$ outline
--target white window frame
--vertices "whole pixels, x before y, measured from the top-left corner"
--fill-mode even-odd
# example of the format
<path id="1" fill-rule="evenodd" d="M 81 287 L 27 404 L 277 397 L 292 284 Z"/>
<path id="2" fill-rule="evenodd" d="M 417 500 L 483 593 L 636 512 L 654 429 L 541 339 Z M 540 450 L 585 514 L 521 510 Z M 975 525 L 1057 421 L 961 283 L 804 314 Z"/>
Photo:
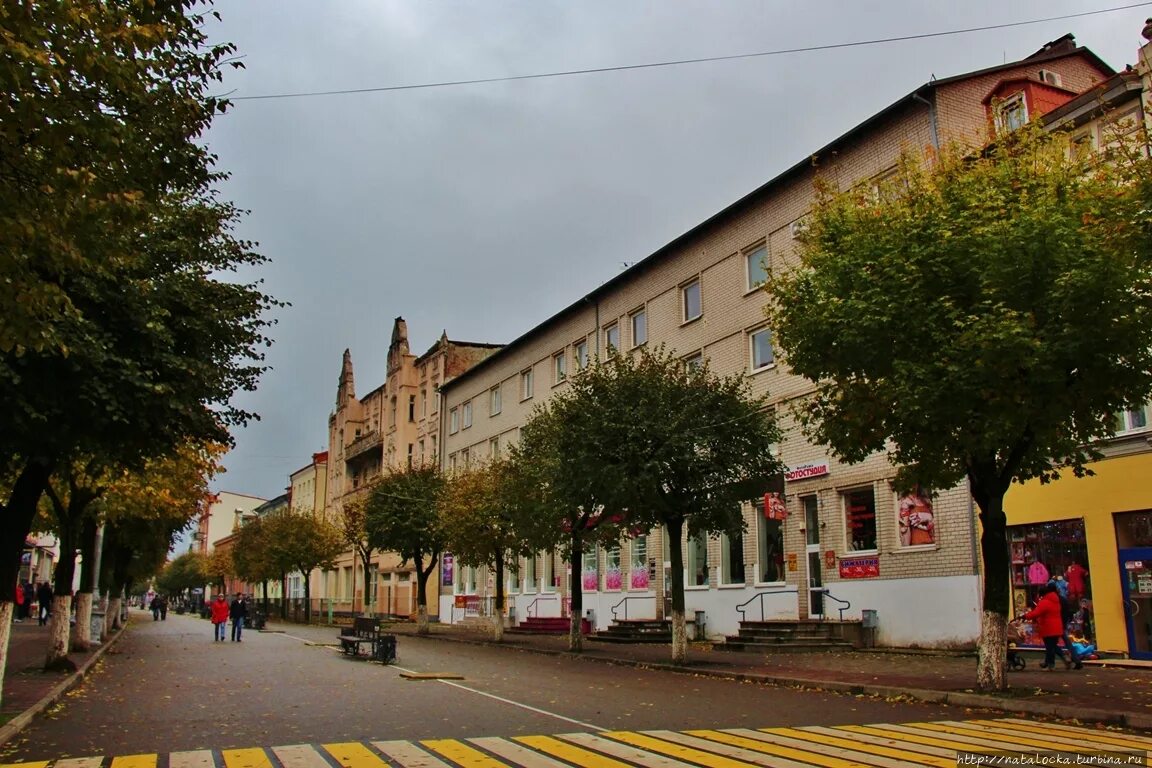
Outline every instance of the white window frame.
<path id="1" fill-rule="evenodd" d="M 751 372 L 756 372 L 776 367 L 775 354 L 772 344 L 772 337 L 771 330 L 767 327 L 761 327 L 748 332 L 749 354 L 749 364 Z M 771 359 L 766 362 L 761 362 L 758 366 L 756 357 L 757 351 L 757 337 L 767 334 L 769 348 L 771 355 Z"/>
<path id="2" fill-rule="evenodd" d="M 461 405 L 461 429 L 467 429 L 471 427 L 473 422 L 472 415 L 472 401 L 468 400 Z"/>
<path id="3" fill-rule="evenodd" d="M 1029 116 L 1028 107 L 1024 92 L 1020 90 L 1006 97 L 995 105 L 994 111 L 996 128 L 998 133 L 1009 133 L 1028 124 Z M 1018 106 L 1022 120 L 1018 125 L 1014 124 L 1013 113 Z"/>
<path id="4" fill-rule="evenodd" d="M 645 306 L 629 314 L 629 319 L 631 338 L 631 348 L 635 348 L 646 344 L 648 339 L 648 328 L 646 310 Z M 643 338 L 638 340 L 637 337 L 637 318 L 642 319 L 643 331 Z"/>
<path id="5" fill-rule="evenodd" d="M 1138 432 L 1147 431 L 1152 420 L 1152 405 L 1147 403 L 1140 408 L 1122 411 L 1116 415 L 1116 435 L 1124 435 Z"/>
<path id="6" fill-rule="evenodd" d="M 573 357 L 575 365 L 575 369 L 578 371 L 585 369 L 588 365 L 589 361 L 589 346 L 587 338 L 576 342 L 573 346 Z"/>
<path id="7" fill-rule="evenodd" d="M 740 546 L 738 552 L 732 552 L 732 541 L 727 533 L 722 533 L 720 537 L 720 571 L 718 581 L 719 585 L 724 587 L 745 586 L 747 582 L 747 564 L 744 558 L 744 549 L 745 539 L 743 534 L 740 535 Z M 739 557 L 739 564 L 743 572 L 738 580 L 734 580 L 732 570 L 734 556 Z"/>
<path id="8" fill-rule="evenodd" d="M 686 371 L 693 371 L 704 366 L 704 359 L 703 352 L 695 352 L 683 358 L 683 364 Z"/>
<path id="9" fill-rule="evenodd" d="M 456 434 L 459 430 L 459 410 L 456 406 L 450 409 L 449 416 L 449 434 Z"/>
<path id="10" fill-rule="evenodd" d="M 767 279 L 769 270 L 768 247 L 766 241 L 743 251 L 746 283 L 745 289 L 747 293 L 760 290 Z M 753 271 L 755 265 L 756 271 L 763 271 L 763 279 L 758 282 L 753 280 Z"/>
<path id="11" fill-rule="evenodd" d="M 521 401 L 531 399 L 534 395 L 534 370 L 530 368 L 521 372 Z"/>
<path id="12" fill-rule="evenodd" d="M 684 582 L 686 590 L 702 590 L 710 588 L 712 574 L 708 559 L 708 536 L 703 533 L 699 533 L 695 536 L 686 536 L 684 556 L 684 565 L 685 571 Z M 704 584 L 697 583 L 696 574 L 698 563 L 698 551 L 703 553 Z M 701 547 L 699 542 L 704 543 Z"/>
<path id="13" fill-rule="evenodd" d="M 567 359 L 565 351 L 562 350 L 553 354 L 552 358 L 553 368 L 553 382 L 555 386 L 562 383 L 567 380 Z"/>
<path id="14" fill-rule="evenodd" d="M 692 280 L 685 283 L 680 286 L 680 304 L 682 320 L 682 324 L 693 322 L 703 317 L 702 294 L 701 278 L 697 277 Z M 695 315 L 689 315 L 689 291 L 695 288 L 697 311 Z"/>
<path id="15" fill-rule="evenodd" d="M 489 455 L 491 459 L 495 460 L 500 458 L 500 440 L 499 436 L 495 436 L 489 439 Z"/>
<path id="16" fill-rule="evenodd" d="M 604 328 L 604 347 L 606 355 L 611 349 L 620 349 L 620 329 L 618 323 L 612 323 Z M 613 335 L 616 338 L 613 340 Z"/>
<path id="17" fill-rule="evenodd" d="M 489 391 L 490 399 L 490 416 L 494 416 L 500 414 L 502 411 L 502 384 L 498 384 Z"/>

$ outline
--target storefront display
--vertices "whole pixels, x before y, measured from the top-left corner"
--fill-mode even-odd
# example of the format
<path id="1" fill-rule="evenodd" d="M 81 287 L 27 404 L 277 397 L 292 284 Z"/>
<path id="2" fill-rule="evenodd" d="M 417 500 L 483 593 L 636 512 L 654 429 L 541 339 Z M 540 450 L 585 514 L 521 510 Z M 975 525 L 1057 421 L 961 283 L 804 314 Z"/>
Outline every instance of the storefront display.
<path id="1" fill-rule="evenodd" d="M 1010 558 L 1012 589 L 1012 613 L 1021 616 L 1035 605 L 1046 585 L 1053 582 L 1067 605 L 1070 613 L 1069 632 L 1089 640 L 1094 636 L 1091 617 L 1092 605 L 1088 553 L 1083 520 L 1067 520 L 1026 525 L 1009 526 Z M 1033 636 L 1030 625 L 1024 624 L 1022 645 L 1042 646 L 1041 638 Z"/>

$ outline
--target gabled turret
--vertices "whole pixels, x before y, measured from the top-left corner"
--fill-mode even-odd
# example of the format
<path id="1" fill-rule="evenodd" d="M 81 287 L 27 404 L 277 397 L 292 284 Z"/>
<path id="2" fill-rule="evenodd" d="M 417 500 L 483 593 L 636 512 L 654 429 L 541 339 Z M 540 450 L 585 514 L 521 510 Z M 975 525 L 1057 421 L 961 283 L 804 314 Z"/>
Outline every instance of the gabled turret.
<path id="1" fill-rule="evenodd" d="M 346 349 L 343 354 L 343 359 L 338 388 L 337 405 L 338 410 L 342 407 L 350 400 L 355 400 L 355 391 L 353 367 L 350 350 Z"/>

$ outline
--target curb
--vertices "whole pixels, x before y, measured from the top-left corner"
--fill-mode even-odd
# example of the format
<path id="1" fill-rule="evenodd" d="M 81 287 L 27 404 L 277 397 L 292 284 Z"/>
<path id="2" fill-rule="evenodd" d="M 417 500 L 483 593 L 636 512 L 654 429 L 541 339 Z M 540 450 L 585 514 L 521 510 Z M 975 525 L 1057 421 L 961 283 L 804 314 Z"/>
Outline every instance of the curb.
<path id="1" fill-rule="evenodd" d="M 615 657 L 599 657 L 535 647 L 511 645 L 478 638 L 453 637 L 445 634 L 405 634 L 406 637 L 480 645 L 554 656 L 565 656 L 586 661 L 678 673 L 796 688 L 817 689 L 852 695 L 864 695 L 888 698 L 901 697 L 923 702 L 1044 716 L 1067 720 L 1115 725 L 1152 731 L 1152 715 L 1100 709 L 1081 708 L 1061 704 L 1021 700 L 1005 700 L 995 696 L 974 693 L 912 688 L 754 673 L 734 672 L 667 663 L 642 661 Z"/>
<path id="2" fill-rule="evenodd" d="M 37 717 L 54 704 L 68 692 L 82 682 L 93 666 L 120 638 L 131 621 L 124 623 L 114 634 L 107 638 L 82 666 L 75 672 L 52 688 L 49 692 L 34 705 L 14 717 L 0 728 L 0 745 L 6 744 Z"/>

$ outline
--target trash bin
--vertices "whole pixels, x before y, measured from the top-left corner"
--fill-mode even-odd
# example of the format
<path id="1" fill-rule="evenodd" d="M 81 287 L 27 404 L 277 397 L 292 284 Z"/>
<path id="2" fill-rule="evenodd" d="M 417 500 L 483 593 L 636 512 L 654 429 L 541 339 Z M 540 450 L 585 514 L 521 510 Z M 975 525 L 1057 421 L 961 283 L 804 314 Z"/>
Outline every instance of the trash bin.
<path id="1" fill-rule="evenodd" d="M 875 643 L 875 634 L 878 627 L 878 611 L 873 609 L 863 609 L 861 625 L 863 632 L 863 638 L 864 646 L 868 648 L 874 647 Z"/>
<path id="2" fill-rule="evenodd" d="M 706 612 L 702 610 L 697 610 L 695 613 L 694 623 L 695 629 L 695 641 L 704 641 L 706 638 Z"/>
<path id="3" fill-rule="evenodd" d="M 388 665 L 389 664 L 395 662 L 397 655 L 397 636 L 392 634 L 383 634 L 378 637 L 374 647 L 374 659 Z"/>

